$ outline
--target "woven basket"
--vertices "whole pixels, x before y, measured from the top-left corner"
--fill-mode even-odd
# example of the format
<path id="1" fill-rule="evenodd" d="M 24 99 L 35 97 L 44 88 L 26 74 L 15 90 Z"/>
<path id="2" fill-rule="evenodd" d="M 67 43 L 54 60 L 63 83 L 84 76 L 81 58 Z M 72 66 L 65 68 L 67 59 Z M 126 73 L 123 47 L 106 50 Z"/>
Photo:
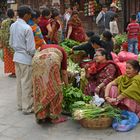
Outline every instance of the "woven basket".
<path id="1" fill-rule="evenodd" d="M 93 119 L 83 119 L 79 121 L 82 126 L 86 128 L 97 129 L 102 129 L 110 127 L 112 123 L 112 118 L 108 117 L 99 117 L 101 118 Z"/>

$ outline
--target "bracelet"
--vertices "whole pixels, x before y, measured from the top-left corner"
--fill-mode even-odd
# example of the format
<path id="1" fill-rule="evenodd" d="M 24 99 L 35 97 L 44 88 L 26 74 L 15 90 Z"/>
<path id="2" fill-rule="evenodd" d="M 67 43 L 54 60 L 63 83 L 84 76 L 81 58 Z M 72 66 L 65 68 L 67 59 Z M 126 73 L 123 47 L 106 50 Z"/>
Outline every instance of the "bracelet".
<path id="1" fill-rule="evenodd" d="M 102 87 L 98 86 L 96 87 L 99 89 Z"/>

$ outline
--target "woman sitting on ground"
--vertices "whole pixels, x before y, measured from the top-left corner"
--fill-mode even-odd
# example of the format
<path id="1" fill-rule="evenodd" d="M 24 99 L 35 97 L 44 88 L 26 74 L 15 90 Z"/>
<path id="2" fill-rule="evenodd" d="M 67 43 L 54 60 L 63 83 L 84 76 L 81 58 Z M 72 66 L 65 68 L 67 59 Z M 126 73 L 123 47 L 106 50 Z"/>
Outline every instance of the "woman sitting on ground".
<path id="1" fill-rule="evenodd" d="M 126 74 L 124 75 L 119 76 L 118 78 L 108 84 L 105 91 L 105 97 L 106 101 L 113 105 L 120 107 L 122 109 L 128 110 L 136 113 L 140 119 L 140 88 L 139 90 L 140 84 L 140 74 L 139 76 L 140 67 L 139 62 L 136 60 L 128 60 L 126 64 Z"/>
<path id="2" fill-rule="evenodd" d="M 118 76 L 121 74 L 120 70 L 116 64 L 111 60 L 108 59 L 108 53 L 102 48 L 98 49 L 97 49 L 94 58 L 95 56 L 95 62 L 94 62 L 88 66 L 86 70 L 86 74 L 88 81 L 88 83 L 85 88 L 85 94 L 93 96 L 93 95 L 97 94 L 101 97 L 104 97 L 104 91 L 107 84 L 113 80 Z"/>

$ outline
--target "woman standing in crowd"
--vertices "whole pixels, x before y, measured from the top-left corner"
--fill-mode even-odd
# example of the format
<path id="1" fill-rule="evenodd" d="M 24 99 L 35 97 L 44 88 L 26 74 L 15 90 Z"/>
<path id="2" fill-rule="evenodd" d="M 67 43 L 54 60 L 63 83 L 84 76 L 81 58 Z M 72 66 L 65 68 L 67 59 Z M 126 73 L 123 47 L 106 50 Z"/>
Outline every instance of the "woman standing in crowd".
<path id="1" fill-rule="evenodd" d="M 96 92 L 100 97 L 104 97 L 104 93 L 106 85 L 111 81 L 121 74 L 120 70 L 116 64 L 113 61 L 109 60 L 108 59 L 108 55 L 106 51 L 102 48 L 98 49 L 97 49 L 94 58 L 95 56 L 95 62 L 89 65 L 86 71 L 86 75 L 88 79 L 88 83 L 85 88 L 85 94 L 94 96 Z"/>
<path id="2" fill-rule="evenodd" d="M 7 14 L 8 18 L 2 22 L 1 26 L 2 34 L 1 38 L 3 46 L 4 46 L 4 72 L 7 73 L 12 73 L 8 76 L 12 77 L 15 77 L 15 65 L 13 61 L 13 55 L 14 51 L 13 50 L 9 45 L 10 29 L 11 24 L 14 23 L 14 11 L 12 9 L 8 9 L 7 12 Z"/>
<path id="3" fill-rule="evenodd" d="M 66 38 L 72 39 L 79 42 L 86 42 L 84 41 L 88 40 L 88 38 L 82 25 L 82 23 L 79 17 L 78 16 L 78 12 L 77 11 L 73 11 L 70 19 L 68 22 L 67 29 L 67 34 Z"/>
<path id="4" fill-rule="evenodd" d="M 40 19 L 40 22 L 38 23 L 42 33 L 45 41 L 46 41 L 47 44 L 51 44 L 50 38 L 52 37 L 52 28 L 50 23 L 51 13 L 49 9 L 47 8 L 42 11 L 42 15 Z"/>
<path id="5" fill-rule="evenodd" d="M 41 32 L 40 28 L 37 24 L 39 23 L 40 13 L 39 11 L 34 11 L 31 16 L 31 18 L 28 22 L 28 23 L 31 27 L 32 28 L 35 40 L 36 48 L 37 49 L 43 45 L 47 44 L 46 43 Z"/>
<path id="6" fill-rule="evenodd" d="M 58 31 L 60 27 L 60 23 L 59 22 L 60 18 L 59 15 L 59 11 L 57 9 L 53 9 L 52 12 L 51 20 L 50 25 L 51 23 L 52 31 L 51 42 L 54 44 L 58 44 L 58 38 L 59 40 L 58 35 Z"/>
<path id="7" fill-rule="evenodd" d="M 118 78 L 108 84 L 105 91 L 105 99 L 111 104 L 120 107 L 122 109 L 128 110 L 136 113 L 139 117 L 140 119 L 140 89 L 139 91 L 140 83 L 140 75 L 138 74 L 140 70 L 139 62 L 136 60 L 128 60 L 126 64 L 126 74 L 124 75 L 119 76 Z"/>
<path id="8" fill-rule="evenodd" d="M 62 83 L 64 82 L 66 86 L 68 84 L 67 69 L 67 56 L 63 48 L 58 46 L 59 45 L 53 45 L 49 44 L 51 45 L 44 45 L 41 49 L 41 51 L 36 53 L 33 59 L 33 64 L 32 62 L 33 70 L 32 74 L 33 80 L 34 102 L 34 110 L 37 122 L 40 123 L 44 122 L 45 119 L 49 118 L 52 123 L 57 123 L 62 122 L 66 120 L 66 118 L 60 116 L 62 109 L 62 102 L 63 98 L 62 91 Z M 61 80 L 61 76 L 62 74 L 62 82 Z M 60 73 L 61 70 L 61 74 Z"/>

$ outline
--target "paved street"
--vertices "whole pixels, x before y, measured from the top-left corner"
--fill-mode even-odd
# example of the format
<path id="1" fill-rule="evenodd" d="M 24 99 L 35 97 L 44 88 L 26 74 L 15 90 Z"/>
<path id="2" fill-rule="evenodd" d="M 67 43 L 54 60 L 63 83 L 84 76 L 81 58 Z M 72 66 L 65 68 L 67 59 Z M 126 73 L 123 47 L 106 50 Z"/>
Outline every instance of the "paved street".
<path id="1" fill-rule="evenodd" d="M 83 128 L 77 123 L 75 122 L 70 118 L 67 122 L 55 125 L 51 124 L 47 124 L 40 125 L 36 124 L 35 120 L 34 115 L 24 115 L 19 111 L 16 110 L 16 79 L 14 78 L 10 78 L 3 74 L 3 64 L 0 60 L 0 140 L 139 140 L 140 138 L 140 124 L 133 130 L 129 132 L 123 133 L 116 132 L 111 128 L 104 130 L 90 130 Z"/>

